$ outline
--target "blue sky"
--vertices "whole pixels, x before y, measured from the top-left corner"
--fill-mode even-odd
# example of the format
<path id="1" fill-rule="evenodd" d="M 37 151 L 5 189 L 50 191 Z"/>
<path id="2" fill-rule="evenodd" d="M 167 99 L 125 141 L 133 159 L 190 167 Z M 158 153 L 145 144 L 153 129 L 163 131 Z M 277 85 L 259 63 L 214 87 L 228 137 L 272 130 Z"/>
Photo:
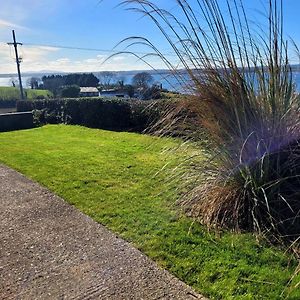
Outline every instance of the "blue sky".
<path id="1" fill-rule="evenodd" d="M 126 55 L 120 55 L 113 58 L 104 64 L 103 62 L 115 45 L 124 38 L 131 36 L 145 36 L 155 43 L 163 51 L 168 53 L 169 49 L 168 45 L 151 21 L 138 14 L 117 6 L 121 1 L 117 0 L 15 0 L 1 0 L 0 5 L 0 73 L 16 72 L 12 50 L 5 43 L 12 40 L 11 30 L 15 29 L 19 41 L 25 43 L 20 52 L 23 57 L 22 71 L 39 71 L 43 70 L 77 72 L 84 71 L 119 70 L 148 69 L 147 65 L 133 57 Z M 300 23 L 299 19 L 300 5 L 300 0 L 284 0 L 285 22 L 285 33 L 292 37 L 299 46 L 300 40 Z M 258 23 L 262 22 L 263 4 L 267 4 L 267 0 L 244 0 L 250 19 Z M 176 13 L 177 8 L 175 0 L 153 0 L 160 6 L 164 6 L 170 11 Z M 47 45 L 60 46 L 69 46 L 83 48 L 92 48 L 109 50 L 106 52 L 63 49 L 56 47 L 51 47 Z M 156 69 L 165 67 L 159 60 L 153 58 L 150 62 Z M 136 46 L 135 50 L 145 52 L 146 50 Z M 220 0 L 219 2 L 222 7 L 225 1 Z M 122 46 L 117 49 L 122 50 Z"/>

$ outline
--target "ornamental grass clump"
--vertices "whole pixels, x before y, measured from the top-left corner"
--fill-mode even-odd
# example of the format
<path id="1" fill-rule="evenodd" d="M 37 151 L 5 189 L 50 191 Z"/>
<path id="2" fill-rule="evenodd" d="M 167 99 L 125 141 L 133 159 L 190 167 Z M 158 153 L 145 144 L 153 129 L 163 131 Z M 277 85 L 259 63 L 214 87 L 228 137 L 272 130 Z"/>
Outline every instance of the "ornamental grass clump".
<path id="1" fill-rule="evenodd" d="M 299 99 L 293 79 L 291 63 L 289 57 L 288 43 L 284 40 L 283 27 L 282 1 L 269 0 L 264 24 L 256 25 L 251 22 L 241 0 L 230 0 L 222 2 L 226 7 L 220 5 L 220 0 L 200 0 L 194 1 L 180 0 L 174 1 L 177 9 L 173 13 L 158 7 L 152 2 L 144 0 L 130 0 L 125 2 L 130 8 L 149 17 L 160 30 L 169 43 L 180 62 L 180 66 L 189 74 L 191 82 L 187 82 L 181 71 L 177 73 L 178 81 L 193 88 L 188 106 L 194 113 L 192 120 L 188 122 L 175 109 L 163 114 L 165 118 L 158 124 L 165 124 L 170 132 L 170 122 L 177 128 L 185 130 L 185 126 L 173 124 L 177 122 L 186 122 L 190 139 L 205 145 L 210 157 L 204 166 L 195 165 L 182 175 L 186 184 L 190 188 L 181 202 L 187 211 L 209 227 L 225 227 L 240 230 L 249 230 L 295 241 L 300 237 L 300 130 Z M 139 43 L 152 47 L 152 54 L 157 54 L 176 75 L 176 69 L 173 63 L 150 41 L 142 37 L 130 38 L 130 46 Z"/>

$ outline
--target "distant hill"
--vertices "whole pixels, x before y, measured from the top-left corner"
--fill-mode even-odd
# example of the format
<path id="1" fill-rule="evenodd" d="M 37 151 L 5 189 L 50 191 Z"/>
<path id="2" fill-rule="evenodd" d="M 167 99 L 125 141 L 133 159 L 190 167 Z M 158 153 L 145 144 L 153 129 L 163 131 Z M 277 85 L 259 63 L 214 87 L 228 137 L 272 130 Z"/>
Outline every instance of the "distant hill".
<path id="1" fill-rule="evenodd" d="M 54 71 L 50 71 L 44 70 L 46 71 L 30 72 L 22 72 L 22 77 L 40 77 L 52 75 L 61 75 L 65 74 L 78 73 L 78 74 L 83 73 L 92 73 L 96 75 L 106 71 L 81 72 L 70 72 Z M 161 74 L 171 72 L 168 70 L 156 70 L 158 71 L 150 70 L 131 70 L 129 71 L 110 71 L 113 73 L 120 75 L 130 76 L 140 72 L 147 72 L 153 74 L 161 73 Z M 6 78 L 18 77 L 18 74 L 14 73 L 3 73 L 5 74 L 0 74 L 0 77 L 5 78 Z"/>
<path id="2" fill-rule="evenodd" d="M 55 71 L 43 70 L 41 71 L 23 72 L 21 77 L 38 77 L 40 78 L 44 76 L 64 74 L 77 73 L 92 73 L 96 75 L 96 76 L 106 71 L 81 72 L 73 72 Z M 170 70 L 166 69 L 153 70 L 149 70 L 145 69 L 147 70 L 140 70 L 118 71 L 110 71 L 113 73 L 119 76 L 133 76 L 137 73 L 142 72 L 147 72 L 151 74 L 158 75 L 170 74 L 171 72 Z M 15 73 L 5 73 L 0 75 L 1 78 L 10 78 L 14 77 L 16 78 L 19 76 Z M 300 70 L 300 64 L 295 64 L 291 65 L 293 71 L 299 72 Z M 185 70 L 183 69 L 181 70 L 177 70 L 177 72 L 183 72 L 184 74 Z"/>

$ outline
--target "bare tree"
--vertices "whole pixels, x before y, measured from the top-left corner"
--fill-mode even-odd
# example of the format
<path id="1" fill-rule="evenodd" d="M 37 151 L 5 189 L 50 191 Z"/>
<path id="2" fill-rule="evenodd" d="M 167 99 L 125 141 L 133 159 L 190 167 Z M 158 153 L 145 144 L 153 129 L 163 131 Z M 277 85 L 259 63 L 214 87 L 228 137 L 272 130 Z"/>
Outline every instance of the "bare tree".
<path id="1" fill-rule="evenodd" d="M 122 75 L 118 75 L 120 76 L 117 76 L 116 81 L 117 85 L 121 88 L 123 88 L 125 84 L 126 78 L 126 77 Z"/>
<path id="2" fill-rule="evenodd" d="M 15 87 L 19 85 L 17 84 L 19 84 L 17 79 L 13 77 L 11 78 L 10 78 L 9 82 L 11 85 L 11 86 Z"/>
<path id="3" fill-rule="evenodd" d="M 27 83 L 26 81 L 27 86 L 31 88 L 32 89 L 37 89 L 39 85 L 39 83 L 41 80 L 40 78 L 34 77 L 30 77 L 29 79 L 28 77 Z"/>
<path id="4" fill-rule="evenodd" d="M 141 73 L 137 73 L 132 79 L 132 83 L 135 87 L 144 89 L 148 88 L 153 81 L 154 80 L 152 75 L 147 72 L 139 72 Z"/>
<path id="5" fill-rule="evenodd" d="M 103 87 L 108 87 L 115 81 L 117 76 L 116 75 L 114 72 L 108 71 L 104 71 L 99 73 L 99 77 L 100 85 L 105 86 Z"/>

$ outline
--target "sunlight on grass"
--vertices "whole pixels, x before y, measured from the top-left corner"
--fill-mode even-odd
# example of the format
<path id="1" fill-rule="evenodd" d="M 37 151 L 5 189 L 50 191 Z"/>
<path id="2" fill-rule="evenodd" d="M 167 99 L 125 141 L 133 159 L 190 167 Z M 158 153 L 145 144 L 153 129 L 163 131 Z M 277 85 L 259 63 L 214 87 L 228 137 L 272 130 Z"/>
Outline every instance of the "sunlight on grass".
<path id="1" fill-rule="evenodd" d="M 3 100 L 19 100 L 20 98 L 20 93 L 19 88 L 15 87 L 0 87 L 0 101 Z M 35 99 L 38 97 L 43 97 L 46 99 L 52 97 L 53 97 L 53 93 L 47 90 L 27 89 L 25 89 L 26 98 L 29 100 Z"/>
<path id="2" fill-rule="evenodd" d="M 177 147 L 178 141 L 169 139 L 163 139 L 131 133 L 121 133 L 90 129 L 77 126 L 53 125 L 34 129 L 0 134 L 0 161 L 18 170 L 47 187 L 79 209 L 132 243 L 153 259 L 161 266 L 167 269 L 201 293 L 214 299 L 280 299 L 282 293 L 290 299 L 300 299 L 300 291 L 293 288 L 294 283 L 288 285 L 289 279 L 292 275 L 297 263 L 293 257 L 276 248 L 257 241 L 251 234 L 233 234 L 226 232 L 219 236 L 209 233 L 196 223 L 180 214 L 174 205 L 174 193 L 166 186 L 167 172 L 160 172 L 154 176 L 169 161 L 171 166 L 183 155 L 177 151 L 162 153 L 163 149 Z"/>

